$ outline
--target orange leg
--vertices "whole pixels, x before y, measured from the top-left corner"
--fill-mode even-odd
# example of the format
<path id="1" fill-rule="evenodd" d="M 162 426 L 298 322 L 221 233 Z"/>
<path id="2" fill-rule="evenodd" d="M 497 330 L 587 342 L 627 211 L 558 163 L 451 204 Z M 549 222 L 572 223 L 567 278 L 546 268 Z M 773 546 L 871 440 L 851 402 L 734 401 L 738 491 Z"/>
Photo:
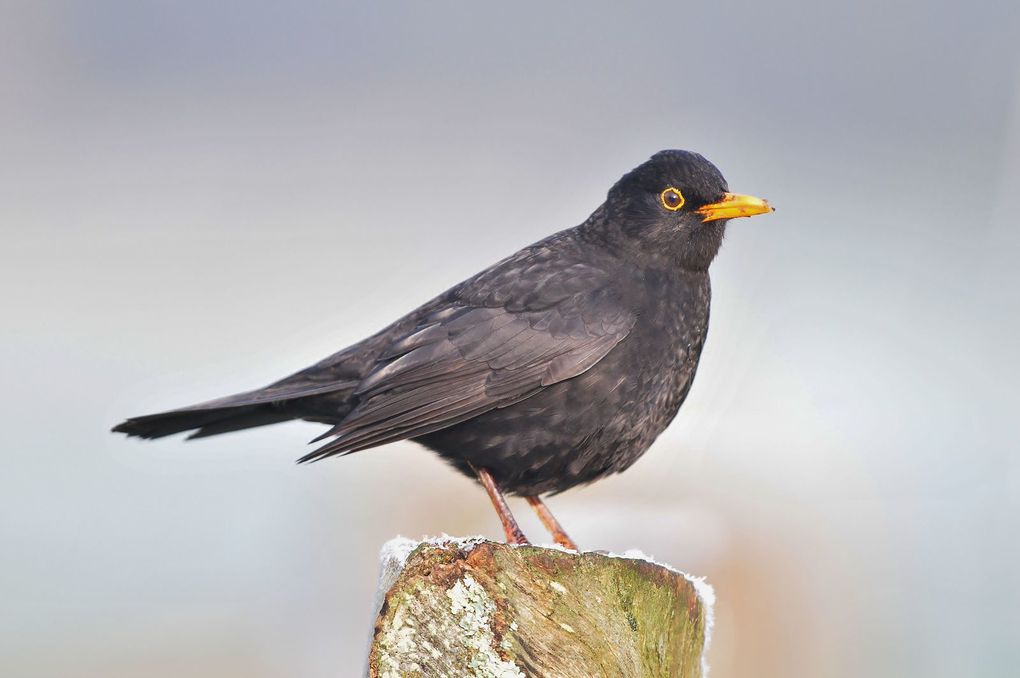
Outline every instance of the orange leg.
<path id="1" fill-rule="evenodd" d="M 517 523 L 510 510 L 504 497 L 491 474 L 484 468 L 472 466 L 486 491 L 501 521 L 506 537 L 507 543 L 520 544 L 526 545 L 530 543 Z"/>
<path id="2" fill-rule="evenodd" d="M 577 551 L 579 550 L 575 542 L 570 538 L 545 504 L 538 496 L 528 496 L 526 499 L 545 527 L 550 533 L 556 543 L 566 548 Z"/>

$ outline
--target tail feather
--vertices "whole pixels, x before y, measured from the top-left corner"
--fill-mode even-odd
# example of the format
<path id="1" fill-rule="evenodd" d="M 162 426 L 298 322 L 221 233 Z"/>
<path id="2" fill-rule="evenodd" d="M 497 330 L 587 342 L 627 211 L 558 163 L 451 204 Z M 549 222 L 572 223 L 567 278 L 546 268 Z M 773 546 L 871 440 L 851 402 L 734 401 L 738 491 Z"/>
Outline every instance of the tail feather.
<path id="1" fill-rule="evenodd" d="M 190 437 L 201 437 L 280 422 L 295 418 L 293 414 L 279 410 L 274 410 L 272 406 L 262 405 L 207 409 L 203 410 L 179 410 L 130 418 L 113 428 L 112 431 L 146 439 L 153 439 L 197 429 Z"/>
<path id="2" fill-rule="evenodd" d="M 189 438 L 199 438 L 249 428 L 273 424 L 293 419 L 304 418 L 320 421 L 330 421 L 343 415 L 345 401 L 357 382 L 351 381 L 336 381 L 331 383 L 299 382 L 281 382 L 259 390 L 243 393 L 176 410 L 130 418 L 114 427 L 112 431 L 147 439 L 154 439 L 187 431 L 196 430 Z"/>
<path id="3" fill-rule="evenodd" d="M 189 435 L 187 439 L 196 439 L 250 428 L 278 423 L 295 419 L 295 415 L 289 412 L 281 411 L 276 412 L 260 411 L 246 413 L 238 413 L 212 423 L 203 425 L 197 430 Z"/>

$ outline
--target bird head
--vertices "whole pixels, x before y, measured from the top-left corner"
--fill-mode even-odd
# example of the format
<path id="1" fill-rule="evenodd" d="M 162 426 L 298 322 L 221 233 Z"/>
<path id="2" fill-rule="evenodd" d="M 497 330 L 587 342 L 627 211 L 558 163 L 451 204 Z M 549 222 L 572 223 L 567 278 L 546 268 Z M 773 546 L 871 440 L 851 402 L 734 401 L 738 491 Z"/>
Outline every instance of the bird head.
<path id="1" fill-rule="evenodd" d="M 720 248 L 728 220 L 774 211 L 767 201 L 752 196 L 730 193 L 725 179 L 713 164 L 697 153 L 679 150 L 663 150 L 626 174 L 609 190 L 605 207 L 607 235 L 626 251 L 647 260 L 694 270 L 706 270 Z"/>

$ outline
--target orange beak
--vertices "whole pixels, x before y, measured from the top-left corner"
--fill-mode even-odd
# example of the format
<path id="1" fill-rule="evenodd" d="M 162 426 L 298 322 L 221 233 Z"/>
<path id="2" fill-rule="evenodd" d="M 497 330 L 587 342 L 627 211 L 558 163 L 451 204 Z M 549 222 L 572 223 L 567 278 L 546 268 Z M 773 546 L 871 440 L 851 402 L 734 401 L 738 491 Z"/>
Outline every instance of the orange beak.
<path id="1" fill-rule="evenodd" d="M 748 195 L 725 193 L 721 201 L 703 206 L 695 211 L 704 218 L 702 222 L 751 216 L 775 211 L 766 200 Z"/>

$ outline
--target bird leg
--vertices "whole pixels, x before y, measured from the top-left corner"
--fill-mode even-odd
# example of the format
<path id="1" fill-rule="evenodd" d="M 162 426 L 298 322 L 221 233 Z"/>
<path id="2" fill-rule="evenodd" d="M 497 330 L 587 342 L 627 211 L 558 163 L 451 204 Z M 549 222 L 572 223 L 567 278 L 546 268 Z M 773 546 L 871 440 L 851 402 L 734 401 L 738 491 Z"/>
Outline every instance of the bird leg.
<path id="1" fill-rule="evenodd" d="M 512 514 L 504 497 L 491 474 L 485 468 L 472 466 L 481 483 L 487 492 L 503 526 L 507 543 L 526 545 L 530 543 Z"/>
<path id="2" fill-rule="evenodd" d="M 539 496 L 528 496 L 526 499 L 556 543 L 559 545 L 572 550 L 579 551 L 579 549 L 575 542 L 567 535 L 565 531 Z"/>

